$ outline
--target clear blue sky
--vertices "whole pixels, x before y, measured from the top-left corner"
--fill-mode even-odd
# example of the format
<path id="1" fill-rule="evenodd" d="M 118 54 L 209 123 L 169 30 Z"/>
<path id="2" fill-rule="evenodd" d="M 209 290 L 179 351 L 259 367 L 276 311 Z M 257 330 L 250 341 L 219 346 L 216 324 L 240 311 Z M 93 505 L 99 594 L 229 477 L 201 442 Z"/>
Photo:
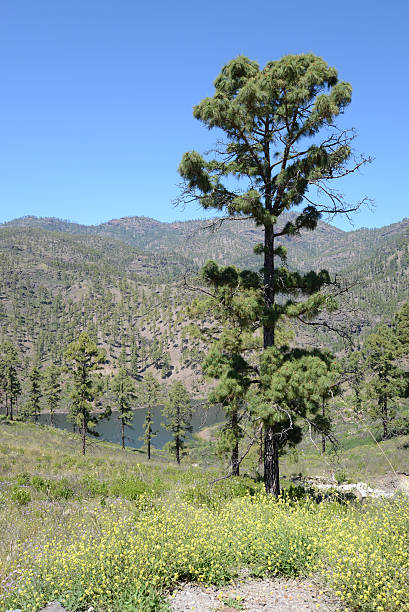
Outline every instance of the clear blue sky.
<path id="1" fill-rule="evenodd" d="M 24 215 L 57 216 L 89 224 L 127 215 L 145 215 L 166 221 L 204 216 L 198 206 L 175 211 L 170 201 L 177 195 L 177 167 L 184 150 L 206 150 L 214 136 L 192 118 L 192 106 L 213 92 L 212 83 L 224 63 L 241 53 L 262 63 L 289 53 L 313 52 L 338 69 L 340 79 L 352 82 L 354 99 L 345 116 L 345 123 L 358 129 L 357 149 L 375 157 L 375 162 L 343 186 L 352 201 L 366 194 L 376 200 L 375 212 L 364 211 L 355 218 L 356 227 L 385 225 L 409 215 L 408 115 L 409 91 L 408 81 L 409 47 L 408 41 L 409 3 L 405 0 L 380 1 L 358 0 L 333 3 L 326 0 L 279 2 L 272 0 L 210 0 L 206 2 L 115 0 L 2 0 L 0 10 L 0 222 Z M 339 227 L 350 227 L 338 219 Z"/>

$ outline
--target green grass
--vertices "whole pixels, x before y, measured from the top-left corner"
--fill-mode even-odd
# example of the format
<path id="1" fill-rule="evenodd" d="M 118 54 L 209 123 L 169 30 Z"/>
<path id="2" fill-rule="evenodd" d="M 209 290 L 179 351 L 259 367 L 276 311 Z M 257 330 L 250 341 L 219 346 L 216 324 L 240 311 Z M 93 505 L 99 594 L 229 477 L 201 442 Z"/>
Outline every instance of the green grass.
<path id="1" fill-rule="evenodd" d="M 243 566 L 253 576 L 317 576 L 334 590 L 353 609 L 389 611 L 409 610 L 409 598 L 405 585 L 409 569 L 409 503 L 404 500 L 355 506 L 284 498 L 278 504 L 264 495 L 262 483 L 248 476 L 220 481 L 210 487 L 209 482 L 225 473 L 223 466 L 216 464 L 211 443 L 197 442 L 179 468 L 165 453 L 156 450 L 150 463 L 143 453 L 120 449 L 115 445 L 100 441 L 90 443 L 86 457 L 81 457 L 79 436 L 45 426 L 17 423 L 10 425 L 3 423 L 0 429 L 0 612 L 14 608 L 35 612 L 48 602 L 57 599 L 71 610 L 83 610 L 92 605 L 106 612 L 161 611 L 168 609 L 165 596 L 184 580 L 223 585 L 235 577 Z M 398 469 L 407 458 L 406 439 L 399 438 L 377 445 L 357 432 L 361 444 L 344 445 L 338 456 L 320 457 L 314 446 L 306 440 L 296 455 L 287 455 L 282 458 L 283 483 L 288 482 L 291 473 L 318 473 L 325 470 L 359 474 L 361 481 L 367 476 L 377 477 L 388 470 L 380 449 L 385 450 Z M 247 459 L 242 472 L 254 473 L 257 460 L 257 448 Z M 354 439 L 349 426 L 341 435 L 345 440 Z M 359 462 L 364 460 L 364 475 L 359 470 Z"/>

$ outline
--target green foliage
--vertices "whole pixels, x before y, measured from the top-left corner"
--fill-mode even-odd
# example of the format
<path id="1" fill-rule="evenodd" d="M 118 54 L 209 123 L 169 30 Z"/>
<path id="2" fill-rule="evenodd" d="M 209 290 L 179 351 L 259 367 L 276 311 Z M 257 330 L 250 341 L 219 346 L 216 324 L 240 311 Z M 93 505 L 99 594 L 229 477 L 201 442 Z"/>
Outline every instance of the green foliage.
<path id="1" fill-rule="evenodd" d="M 70 499 L 74 496 L 74 492 L 68 480 L 64 478 L 57 480 L 50 480 L 46 482 L 47 492 L 48 496 L 53 499 L 60 500 L 66 500 Z"/>
<path id="2" fill-rule="evenodd" d="M 222 480 L 211 486 L 207 483 L 196 484 L 187 488 L 183 494 L 183 498 L 187 501 L 201 506 L 205 506 L 211 508 L 219 508 L 227 501 L 247 496 L 252 496 L 261 491 L 261 487 L 249 478 L 241 478 L 233 477 L 226 480 Z"/>
<path id="3" fill-rule="evenodd" d="M 409 353 L 409 302 L 408 300 L 396 314 L 394 318 L 394 325 L 395 333 L 398 343 L 399 347 L 398 351 L 400 356 L 408 357 Z"/>
<path id="4" fill-rule="evenodd" d="M 129 477 L 123 476 L 118 479 L 109 485 L 109 493 L 111 496 L 120 497 L 129 500 L 137 500 L 141 496 L 146 494 L 151 491 L 147 485 L 143 482 L 137 478 L 133 477 Z"/>
<path id="5" fill-rule="evenodd" d="M 165 428 L 171 432 L 173 437 L 173 443 L 170 448 L 175 451 L 176 461 L 180 464 L 181 455 L 185 446 L 185 438 L 192 430 L 191 422 L 192 418 L 192 408 L 189 394 L 185 387 L 181 381 L 175 381 L 172 385 L 162 411 L 162 415 L 166 420 L 164 424 Z"/>
<path id="6" fill-rule="evenodd" d="M 147 450 L 148 460 L 151 456 L 151 440 L 156 434 L 152 427 L 153 422 L 152 419 L 152 408 L 159 404 L 162 398 L 161 388 L 160 384 L 151 373 L 148 372 L 143 379 L 139 388 L 139 394 L 138 398 L 142 405 L 145 406 L 145 410 L 144 433 L 142 439 L 144 440 Z"/>
<path id="7" fill-rule="evenodd" d="M 43 374 L 43 392 L 48 410 L 49 408 L 51 424 L 54 422 L 54 414 L 60 403 L 62 391 L 60 380 L 62 375 L 62 371 L 61 368 L 51 363 L 45 370 Z"/>
<path id="8" fill-rule="evenodd" d="M 133 417 L 132 402 L 137 395 L 134 382 L 130 376 L 128 376 L 125 369 L 121 367 L 116 375 L 111 379 L 110 387 L 118 409 L 118 418 L 121 422 L 122 442 L 122 448 L 125 448 L 125 436 L 124 429 L 126 425 L 131 425 Z"/>
<path id="9" fill-rule="evenodd" d="M 41 406 L 40 401 L 42 396 L 41 383 L 42 379 L 40 371 L 37 365 L 34 365 L 29 374 L 28 401 L 27 405 L 27 409 L 28 415 L 36 420 L 37 422 L 40 414 Z"/>
<path id="10" fill-rule="evenodd" d="M 6 417 L 10 417 L 11 421 L 13 418 L 13 409 L 16 402 L 21 393 L 21 386 L 17 371 L 17 369 L 20 365 L 16 348 L 11 342 L 5 341 L 0 346 L 0 390 L 5 396 Z"/>
<path id="11" fill-rule="evenodd" d="M 379 325 L 374 332 L 368 335 L 364 344 L 363 351 L 366 367 L 369 373 L 367 384 L 367 394 L 369 398 L 369 412 L 371 416 L 381 420 L 383 429 L 383 439 L 387 439 L 390 434 L 390 429 L 397 414 L 396 409 L 393 404 L 397 399 L 406 395 L 408 386 L 408 374 L 399 367 L 399 360 L 402 355 L 402 345 L 397 334 L 397 329 L 386 325 Z M 371 398 L 375 399 L 376 403 L 372 402 Z M 402 333 L 400 326 L 398 331 Z M 399 321 L 399 314 L 397 320 Z"/>
<path id="12" fill-rule="evenodd" d="M 22 485 L 26 485 L 30 484 L 30 476 L 27 472 L 23 472 L 25 473 L 17 474 L 15 478 L 17 484 L 21 486 Z"/>
<path id="13" fill-rule="evenodd" d="M 21 487 L 16 485 L 12 488 L 11 497 L 12 501 L 21 506 L 27 505 L 27 504 L 31 502 L 31 496 L 30 492 L 26 489 L 21 488 Z"/>
<path id="14" fill-rule="evenodd" d="M 70 415 L 74 422 L 81 428 L 83 444 L 83 454 L 85 454 L 86 442 L 86 434 L 89 428 L 95 425 L 95 417 L 91 415 L 92 404 L 96 395 L 96 388 L 95 381 L 92 377 L 92 373 L 100 368 L 105 359 L 105 352 L 97 347 L 96 343 L 91 340 L 87 334 L 83 332 L 76 341 L 70 344 L 65 353 L 65 361 L 72 375 L 72 385 Z"/>

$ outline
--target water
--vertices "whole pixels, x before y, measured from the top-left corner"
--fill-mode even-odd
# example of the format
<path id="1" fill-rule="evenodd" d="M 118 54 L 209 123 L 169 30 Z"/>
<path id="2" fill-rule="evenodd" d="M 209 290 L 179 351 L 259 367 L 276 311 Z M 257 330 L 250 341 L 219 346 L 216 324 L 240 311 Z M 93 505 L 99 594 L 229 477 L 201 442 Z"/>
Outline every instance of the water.
<path id="1" fill-rule="evenodd" d="M 192 402 L 193 408 L 193 416 L 192 421 L 193 433 L 197 432 L 204 427 L 210 426 L 223 420 L 223 410 L 219 407 L 211 407 L 205 410 L 200 402 Z M 117 417 L 117 413 L 113 413 L 112 416 L 99 422 L 94 430 L 99 434 L 99 439 L 119 444 L 121 443 L 121 425 L 120 421 Z M 143 424 L 145 417 L 145 409 L 134 410 L 132 425 L 125 427 L 125 445 L 134 448 L 138 448 L 142 446 L 143 442 L 140 438 L 143 434 Z M 159 406 L 152 409 L 153 423 L 153 429 L 157 434 L 152 440 L 153 446 L 161 449 L 172 438 L 171 433 L 162 427 L 161 424 L 164 420 L 161 414 L 161 409 Z M 67 415 L 63 413 L 54 414 L 54 422 L 56 427 L 73 432 L 73 424 L 67 421 Z M 38 422 L 44 424 L 50 424 L 50 418 L 48 414 L 41 414 Z"/>

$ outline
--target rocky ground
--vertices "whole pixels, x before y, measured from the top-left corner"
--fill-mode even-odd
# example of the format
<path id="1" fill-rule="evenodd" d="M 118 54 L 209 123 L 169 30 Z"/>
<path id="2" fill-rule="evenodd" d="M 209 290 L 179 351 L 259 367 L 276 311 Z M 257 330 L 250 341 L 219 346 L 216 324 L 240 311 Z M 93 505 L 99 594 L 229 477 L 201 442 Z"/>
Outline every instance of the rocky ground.
<path id="1" fill-rule="evenodd" d="M 248 579 L 229 587 L 217 588 L 213 587 L 205 588 L 189 584 L 173 594 L 170 599 L 172 612 L 217 612 L 233 612 L 240 610 L 247 612 L 306 612 L 315 611 L 336 612 L 342 609 L 340 604 L 328 594 L 315 585 L 308 581 L 286 580 L 277 579 L 269 580 L 260 580 Z"/>

